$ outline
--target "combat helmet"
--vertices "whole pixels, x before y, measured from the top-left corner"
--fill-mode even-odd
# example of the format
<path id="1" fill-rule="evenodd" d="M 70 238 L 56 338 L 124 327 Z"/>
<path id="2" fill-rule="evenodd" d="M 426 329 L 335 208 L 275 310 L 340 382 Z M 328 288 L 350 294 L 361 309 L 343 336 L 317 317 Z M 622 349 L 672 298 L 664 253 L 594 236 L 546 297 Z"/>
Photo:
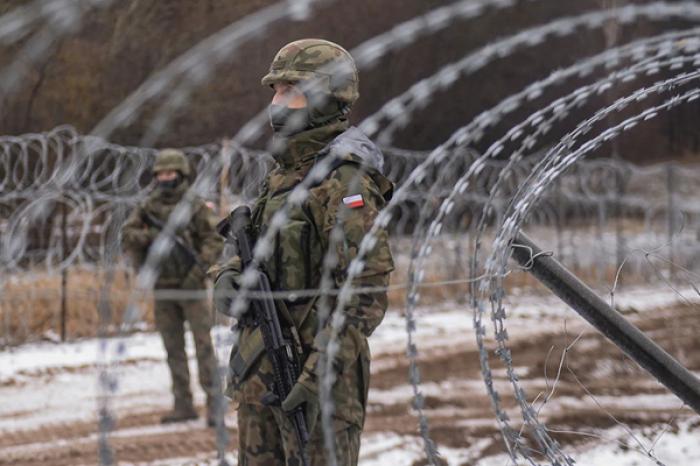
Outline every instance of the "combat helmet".
<path id="1" fill-rule="evenodd" d="M 182 175 L 186 177 L 190 175 L 190 168 L 189 163 L 183 151 L 175 149 L 163 149 L 157 153 L 153 169 L 154 174 L 160 171 L 170 170 L 179 171 Z"/>
<path id="2" fill-rule="evenodd" d="M 295 82 L 310 80 L 315 82 L 314 88 L 342 103 L 350 107 L 359 98 L 359 79 L 357 70 L 354 60 L 348 51 L 339 45 L 329 41 L 320 39 L 302 39 L 290 43 L 281 48 L 276 55 L 270 67 L 269 73 L 262 78 L 261 83 L 266 86 L 271 86 L 277 82 Z"/>

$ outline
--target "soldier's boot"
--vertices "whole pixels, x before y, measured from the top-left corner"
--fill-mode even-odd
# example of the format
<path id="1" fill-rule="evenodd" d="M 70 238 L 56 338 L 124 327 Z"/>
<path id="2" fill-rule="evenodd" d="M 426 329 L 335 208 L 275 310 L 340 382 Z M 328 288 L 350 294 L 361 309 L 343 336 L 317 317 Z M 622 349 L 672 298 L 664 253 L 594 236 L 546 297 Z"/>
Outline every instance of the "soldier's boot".
<path id="1" fill-rule="evenodd" d="M 161 417 L 161 424 L 184 422 L 198 419 L 198 414 L 193 405 L 191 400 L 185 401 L 176 400 L 173 410 Z"/>
<path id="2" fill-rule="evenodd" d="M 223 407 L 219 408 L 218 404 L 223 403 L 223 399 L 217 400 L 217 396 L 208 396 L 206 404 L 207 422 L 208 427 L 213 428 L 217 426 L 217 421 L 220 415 L 222 426 L 225 427 Z"/>

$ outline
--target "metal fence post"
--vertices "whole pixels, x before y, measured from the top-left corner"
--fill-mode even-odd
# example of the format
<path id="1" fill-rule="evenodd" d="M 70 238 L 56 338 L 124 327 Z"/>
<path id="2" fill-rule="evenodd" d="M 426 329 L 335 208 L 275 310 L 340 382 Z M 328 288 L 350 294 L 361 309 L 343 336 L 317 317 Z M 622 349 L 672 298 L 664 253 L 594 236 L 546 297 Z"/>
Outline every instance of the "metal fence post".
<path id="1" fill-rule="evenodd" d="M 559 251 L 564 251 L 563 229 L 566 219 L 566 209 L 568 206 L 564 204 L 564 199 L 561 179 L 557 178 L 555 182 L 555 199 L 558 201 L 555 205 L 555 214 L 557 245 Z"/>
<path id="2" fill-rule="evenodd" d="M 2 303 L 2 312 L 4 331 L 4 338 L 2 338 L 2 344 L 0 344 L 0 349 L 4 349 L 11 346 L 11 331 L 10 313 L 14 306 L 11 300 L 9 300 L 5 292 L 5 283 L 4 276 L 2 276 L 3 270 L 0 274 L 0 303 Z"/>
<path id="3" fill-rule="evenodd" d="M 624 260 L 625 252 L 624 218 L 624 209 L 623 197 L 625 196 L 626 186 L 626 179 L 624 169 L 624 167 L 616 167 L 615 171 L 616 185 L 616 198 L 614 204 L 615 208 L 616 226 L 616 255 L 615 272 L 621 266 Z"/>
<path id="4" fill-rule="evenodd" d="M 62 342 L 66 341 L 67 310 L 68 274 L 67 266 L 64 265 L 61 269 L 60 322 L 60 337 Z M 62 250 L 61 257 L 62 262 L 66 261 L 68 247 L 67 234 L 67 207 L 65 201 L 63 202 L 61 212 L 61 246 Z"/>
<path id="5" fill-rule="evenodd" d="M 595 267 L 596 279 L 599 286 L 606 283 L 605 271 L 608 264 L 609 257 L 606 251 L 605 242 L 605 229 L 608 220 L 607 203 L 606 197 L 604 194 L 599 201 L 597 206 L 598 216 L 597 239 L 600 246 L 597 250 L 595 257 L 595 261 L 597 262 L 597 267 Z"/>
<path id="6" fill-rule="evenodd" d="M 667 206 L 668 230 L 669 260 L 669 278 L 672 282 L 675 281 L 675 272 L 674 267 L 675 253 L 674 248 L 676 241 L 675 242 L 676 228 L 677 228 L 675 218 L 676 217 L 675 210 L 676 205 L 675 192 L 675 169 L 673 163 L 668 163 L 666 168 L 667 176 L 667 190 L 668 202 Z"/>
<path id="7" fill-rule="evenodd" d="M 693 409 L 700 415 L 700 380 L 630 322 L 593 292 L 590 288 L 564 267 L 549 254 L 545 253 L 525 235 L 520 232 L 511 243 L 513 257 L 535 277 L 623 351 L 632 359 Z"/>

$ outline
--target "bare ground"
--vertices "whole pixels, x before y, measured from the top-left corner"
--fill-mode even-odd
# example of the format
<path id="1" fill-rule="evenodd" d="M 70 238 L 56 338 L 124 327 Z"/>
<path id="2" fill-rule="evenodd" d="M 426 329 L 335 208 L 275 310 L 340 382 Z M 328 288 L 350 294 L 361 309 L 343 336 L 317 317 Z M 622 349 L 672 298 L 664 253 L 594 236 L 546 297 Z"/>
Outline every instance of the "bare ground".
<path id="1" fill-rule="evenodd" d="M 574 448 L 620 423 L 636 428 L 648 426 L 651 440 L 667 422 L 672 431 L 680 420 L 693 417 L 692 412 L 600 335 L 576 317 L 569 318 L 567 326 L 532 316 L 531 322 L 520 322 L 512 328 L 510 341 L 518 374 L 530 400 L 537 399 L 535 405 L 553 437 L 566 447 Z M 431 435 L 440 448 L 472 449 L 472 458 L 463 464 L 472 464 L 477 459 L 505 452 L 480 372 L 478 353 L 469 334 L 462 345 L 433 346 L 421 352 L 420 368 Z M 164 428 L 157 423 L 164 410 L 145 406 L 119 415 L 108 441 L 117 461 L 142 464 L 176 458 L 215 457 L 216 435 L 200 421 Z M 97 463 L 98 454 L 98 421 L 63 422 L 57 421 L 32 430 L 13 429 L 0 431 L 0 465 L 45 465 L 62 466 Z M 407 385 L 408 362 L 403 353 L 383 353 L 375 357 L 368 418 L 364 437 L 385 433 L 401 436 L 419 444 L 416 416 L 411 406 L 410 389 Z M 696 306 L 678 306 L 638 314 L 631 310 L 630 317 L 647 333 L 691 370 L 700 371 L 700 317 Z M 503 404 L 517 429 L 521 418 L 503 367 L 496 358 L 491 358 L 495 386 L 503 396 Z M 32 413 L 17 411 L 0 413 L 0 419 L 19 419 Z M 228 427 L 229 445 L 236 445 L 236 429 Z M 552 392 L 553 396 L 544 405 L 545 394 Z M 30 379 L 22 387 L 33 390 Z M 46 382 L 45 376 L 36 380 L 37 384 Z M 575 341 L 564 356 L 561 352 Z M 700 431 L 699 421 L 691 425 Z M 414 466 L 426 463 L 418 460 Z"/>

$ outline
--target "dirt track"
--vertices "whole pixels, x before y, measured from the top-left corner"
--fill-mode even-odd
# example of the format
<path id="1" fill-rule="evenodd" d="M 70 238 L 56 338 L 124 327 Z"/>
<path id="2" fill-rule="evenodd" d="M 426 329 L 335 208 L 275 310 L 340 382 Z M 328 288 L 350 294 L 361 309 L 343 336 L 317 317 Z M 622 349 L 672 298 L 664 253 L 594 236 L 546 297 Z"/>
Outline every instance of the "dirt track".
<path id="1" fill-rule="evenodd" d="M 617 424 L 613 418 L 632 427 L 651 426 L 650 439 L 659 431 L 659 424 L 670 422 L 673 430 L 676 421 L 691 416 L 689 409 L 680 409 L 680 402 L 580 320 L 572 316 L 565 329 L 562 323 L 533 319 L 529 324 L 521 322 L 512 325 L 511 346 L 522 383 L 531 400 L 551 390 L 556 378 L 563 349 L 583 333 L 566 355 L 554 396 L 540 411 L 540 418 L 545 421 L 553 436 L 565 446 L 590 441 L 590 434 L 596 434 Z M 468 335 L 463 345 L 434 346 L 421 352 L 421 372 L 432 436 L 440 448 L 469 449 L 472 460 L 503 452 L 503 446 L 480 374 L 478 355 Z M 109 443 L 119 462 L 146 464 L 157 461 L 165 465 L 169 457 L 179 464 L 202 464 L 193 459 L 191 463 L 182 463 L 181 458 L 215 458 L 216 437 L 201 421 L 164 428 L 157 423 L 164 410 L 142 407 L 123 414 L 117 410 L 117 421 Z M 0 465 L 62 465 L 96 464 L 98 444 L 96 421 L 50 423 L 38 429 L 0 430 Z M 365 438 L 386 433 L 403 436 L 418 444 L 416 417 L 410 406 L 410 389 L 407 385 L 407 361 L 402 352 L 393 352 L 376 355 Z M 692 370 L 700 371 L 700 316 L 696 307 L 677 306 L 673 308 L 630 315 L 639 326 Z M 492 358 L 496 386 L 515 426 L 520 417 L 510 396 L 511 390 L 502 367 Z M 0 419 L 11 417 L 18 419 L 29 414 L 25 412 L 0 413 Z M 232 427 L 228 430 L 230 446 L 236 444 L 236 431 Z M 61 374 L 53 374 L 49 377 L 37 378 L 36 383 L 45 383 Z M 534 332 L 528 329 L 546 327 L 551 329 Z M 32 390 L 31 379 L 22 388 Z M 694 429 L 700 429 L 700 422 L 694 422 Z"/>

